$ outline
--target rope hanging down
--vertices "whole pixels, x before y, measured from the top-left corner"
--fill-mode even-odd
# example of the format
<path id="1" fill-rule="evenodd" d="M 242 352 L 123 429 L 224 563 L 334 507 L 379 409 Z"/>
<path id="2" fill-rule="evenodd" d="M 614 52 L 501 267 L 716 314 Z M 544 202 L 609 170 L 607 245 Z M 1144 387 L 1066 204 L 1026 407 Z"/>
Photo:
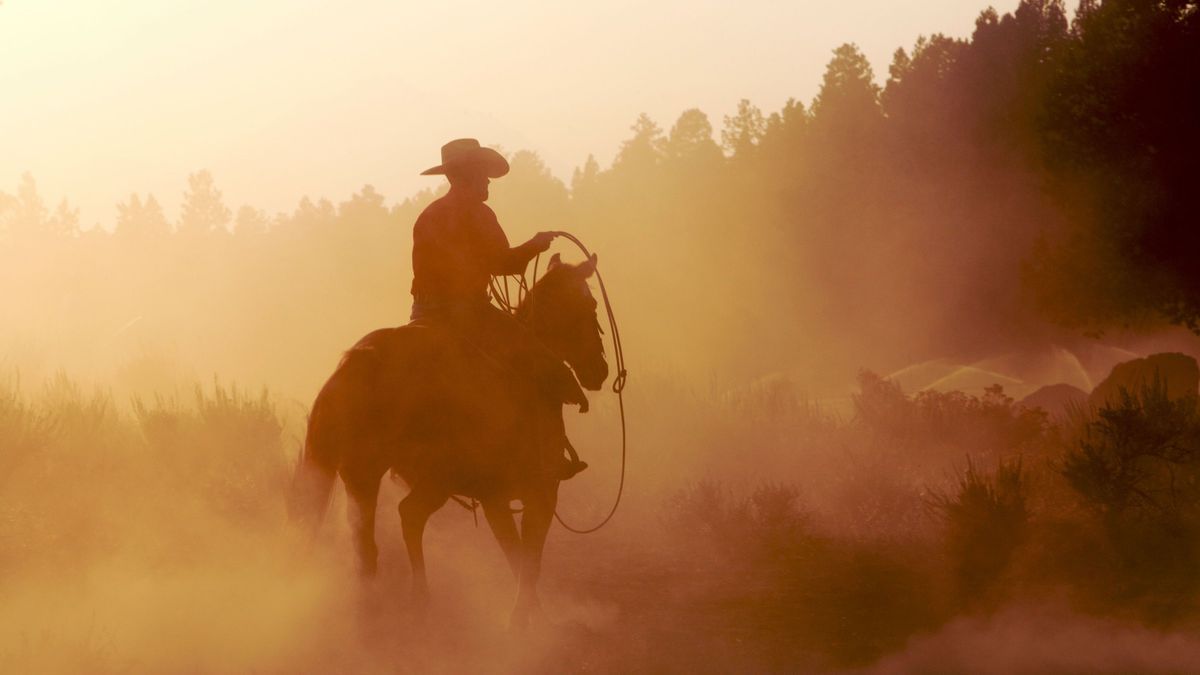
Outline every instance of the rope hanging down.
<path id="1" fill-rule="evenodd" d="M 587 528 L 578 528 L 566 523 L 556 509 L 555 517 L 561 526 L 572 533 L 581 534 L 589 534 L 597 531 L 606 525 L 614 516 L 622 499 L 626 473 L 627 433 L 623 394 L 627 379 L 627 373 L 620 333 L 602 275 L 597 268 L 595 273 L 604 303 L 611 334 L 616 372 L 611 388 L 617 396 L 621 430 L 621 450 L 620 475 L 617 493 L 612 506 L 608 513 L 597 525 Z M 516 287 L 515 303 L 510 291 L 508 277 L 504 278 L 502 288 L 493 277 L 490 287 L 493 297 L 501 307 L 512 313 L 523 300 L 531 287 L 524 274 L 514 276 Z M 557 230 L 554 234 L 564 238 L 576 245 L 588 259 L 592 254 L 579 239 L 570 233 Z M 540 258 L 540 254 L 534 261 L 533 282 L 536 285 Z"/>

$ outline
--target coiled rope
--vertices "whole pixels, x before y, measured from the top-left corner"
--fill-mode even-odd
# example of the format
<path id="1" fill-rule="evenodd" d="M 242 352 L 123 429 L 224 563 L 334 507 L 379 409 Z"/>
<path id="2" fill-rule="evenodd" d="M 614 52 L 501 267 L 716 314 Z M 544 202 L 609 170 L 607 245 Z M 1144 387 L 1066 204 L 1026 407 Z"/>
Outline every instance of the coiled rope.
<path id="1" fill-rule="evenodd" d="M 560 525 L 570 532 L 578 534 L 588 534 L 596 532 L 609 523 L 615 514 L 622 500 L 626 474 L 627 440 L 627 429 L 623 395 L 627 379 L 623 347 L 616 318 L 600 270 L 596 269 L 595 273 L 604 303 L 610 329 L 616 373 L 610 390 L 617 395 L 621 433 L 621 451 L 620 474 L 617 492 L 608 514 L 595 526 L 584 528 L 572 526 L 565 521 L 556 508 L 555 517 Z M 502 286 L 493 278 L 491 282 L 491 292 L 498 305 L 513 313 L 533 285 L 526 282 L 525 275 L 514 275 L 516 287 L 516 303 L 510 293 L 509 277 L 504 277 Z M 554 234 L 574 243 L 589 260 L 592 254 L 574 234 L 555 230 Z M 540 257 L 540 253 L 534 263 L 532 284 L 536 284 Z"/>

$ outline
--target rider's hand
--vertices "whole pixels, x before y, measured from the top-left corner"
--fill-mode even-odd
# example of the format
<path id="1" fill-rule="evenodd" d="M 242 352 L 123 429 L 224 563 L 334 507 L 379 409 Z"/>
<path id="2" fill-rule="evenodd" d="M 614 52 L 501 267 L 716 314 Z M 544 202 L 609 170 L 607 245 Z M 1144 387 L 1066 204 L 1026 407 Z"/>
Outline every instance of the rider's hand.
<path id="1" fill-rule="evenodd" d="M 552 241 L 557 235 L 555 232 L 547 231 L 537 233 L 531 240 L 532 244 L 535 251 L 539 253 L 544 252 L 550 247 Z"/>

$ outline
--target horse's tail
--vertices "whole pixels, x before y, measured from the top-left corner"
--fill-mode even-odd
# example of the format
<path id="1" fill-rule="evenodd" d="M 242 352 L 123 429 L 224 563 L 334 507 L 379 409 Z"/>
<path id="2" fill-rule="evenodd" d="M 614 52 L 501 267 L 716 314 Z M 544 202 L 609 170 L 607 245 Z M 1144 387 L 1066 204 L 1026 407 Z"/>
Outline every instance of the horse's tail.
<path id="1" fill-rule="evenodd" d="M 370 333 L 346 353 L 338 367 L 317 396 L 309 417 L 304 448 L 293 478 L 288 507 L 291 520 L 313 532 L 319 527 L 329 506 L 335 476 L 346 460 L 344 453 L 362 441 L 357 435 L 370 426 L 364 418 L 380 366 L 377 344 L 387 341 L 396 329 L 382 329 Z"/>
<path id="2" fill-rule="evenodd" d="M 345 443 L 340 396 L 344 384 L 341 376 L 344 372 L 336 372 L 318 395 L 309 416 L 304 448 L 294 474 L 288 506 L 289 515 L 292 521 L 313 532 L 321 525 L 329 505 L 336 474 L 342 459 L 342 450 Z"/>

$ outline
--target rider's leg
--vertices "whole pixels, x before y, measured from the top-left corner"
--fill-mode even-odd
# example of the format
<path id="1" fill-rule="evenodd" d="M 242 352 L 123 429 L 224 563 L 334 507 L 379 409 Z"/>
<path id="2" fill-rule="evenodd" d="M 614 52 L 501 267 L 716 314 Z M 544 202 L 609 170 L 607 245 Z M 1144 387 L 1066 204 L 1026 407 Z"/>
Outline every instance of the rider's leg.
<path id="1" fill-rule="evenodd" d="M 560 481 L 570 479 L 588 467 L 587 463 L 580 460 L 566 435 L 565 427 L 560 407 L 556 405 L 553 409 L 537 416 L 537 425 L 541 431 L 536 442 L 546 450 L 541 455 L 549 461 L 544 467 L 550 476 Z"/>

